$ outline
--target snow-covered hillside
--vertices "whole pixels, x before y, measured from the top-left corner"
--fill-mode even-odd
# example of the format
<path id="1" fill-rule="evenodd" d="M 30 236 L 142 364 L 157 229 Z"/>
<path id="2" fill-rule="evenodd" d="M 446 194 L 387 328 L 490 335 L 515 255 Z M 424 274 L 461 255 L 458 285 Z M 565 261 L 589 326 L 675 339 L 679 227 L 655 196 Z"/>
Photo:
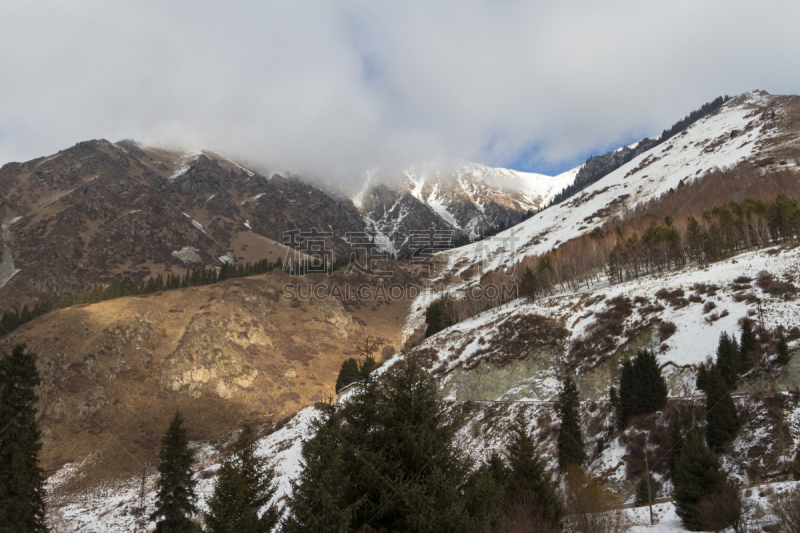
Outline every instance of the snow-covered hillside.
<path id="1" fill-rule="evenodd" d="M 459 272 L 467 269 L 478 258 L 489 256 L 499 257 L 502 250 L 513 252 L 504 254 L 501 263 L 510 264 L 524 256 L 544 253 L 560 243 L 587 232 L 602 224 L 611 217 L 657 197 L 710 170 L 734 165 L 744 160 L 754 161 L 784 133 L 774 127 L 774 112 L 778 118 L 788 112 L 782 105 L 783 97 L 771 96 L 761 92 L 753 92 L 731 99 L 715 112 L 703 118 L 676 136 L 637 157 L 565 201 L 492 238 L 459 248 L 447 254 L 450 265 Z M 796 135 L 792 142 L 798 144 Z M 770 114 L 764 112 L 769 108 Z"/>

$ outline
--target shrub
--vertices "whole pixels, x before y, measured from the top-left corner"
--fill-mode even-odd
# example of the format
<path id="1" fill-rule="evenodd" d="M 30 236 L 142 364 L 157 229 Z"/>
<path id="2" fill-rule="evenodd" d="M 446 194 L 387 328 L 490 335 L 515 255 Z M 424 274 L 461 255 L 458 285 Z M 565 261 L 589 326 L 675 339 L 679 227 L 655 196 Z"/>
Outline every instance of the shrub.
<path id="1" fill-rule="evenodd" d="M 783 496 L 773 501 L 770 507 L 769 511 L 776 517 L 778 522 L 781 526 L 781 530 L 787 533 L 800 533 L 800 490 L 796 489 Z"/>
<path id="2" fill-rule="evenodd" d="M 716 303 L 712 301 L 707 301 L 704 306 L 703 309 L 703 313 L 707 313 L 716 308 Z"/>
<path id="3" fill-rule="evenodd" d="M 703 499 L 697 504 L 698 524 L 703 530 L 708 531 L 721 532 L 729 527 L 733 529 L 735 533 L 746 533 L 747 527 L 743 516 L 744 502 L 740 491 L 730 483 L 727 483 L 723 489 Z"/>
<path id="4" fill-rule="evenodd" d="M 662 342 L 672 336 L 677 330 L 677 326 L 673 322 L 667 321 L 661 323 L 658 329 L 659 333 L 659 337 Z"/>

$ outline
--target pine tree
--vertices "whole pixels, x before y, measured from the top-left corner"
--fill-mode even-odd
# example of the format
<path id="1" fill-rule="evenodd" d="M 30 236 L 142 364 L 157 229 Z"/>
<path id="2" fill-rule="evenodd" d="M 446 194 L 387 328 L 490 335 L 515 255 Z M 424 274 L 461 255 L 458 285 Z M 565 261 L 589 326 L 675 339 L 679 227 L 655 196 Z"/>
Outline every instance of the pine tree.
<path id="1" fill-rule="evenodd" d="M 716 364 L 720 371 L 722 377 L 728 387 L 733 387 L 738 377 L 742 370 L 742 364 L 738 346 L 734 338 L 723 331 L 720 337 L 716 353 L 717 360 Z"/>
<path id="2" fill-rule="evenodd" d="M 677 513 L 686 528 L 694 531 L 701 529 L 695 507 L 704 498 L 718 491 L 725 485 L 726 475 L 721 469 L 717 457 L 705 444 L 700 430 L 696 427 L 691 430 L 687 436 L 685 448 L 677 462 L 674 483 L 674 495 Z"/>
<path id="3" fill-rule="evenodd" d="M 67 289 L 59 304 L 59 308 L 66 308 L 72 306 L 74 302 L 74 297 L 72 289 Z"/>
<path id="4" fill-rule="evenodd" d="M 284 533 L 344 533 L 352 531 L 350 525 L 354 518 L 355 513 L 364 503 L 364 498 L 358 498 L 348 501 L 347 489 L 349 485 L 345 472 L 344 445 L 339 426 L 342 417 L 337 416 L 336 407 L 332 402 L 325 402 L 320 407 L 322 412 L 319 418 L 312 423 L 314 437 L 302 443 L 302 459 L 303 469 L 297 481 L 293 485 L 292 495 L 288 501 L 288 517 L 283 528 Z"/>
<path id="5" fill-rule="evenodd" d="M 277 524 L 280 514 L 274 504 L 267 507 L 259 519 L 259 511 L 269 503 L 276 491 L 274 470 L 267 465 L 265 459 L 256 456 L 256 440 L 248 423 L 244 423 L 237 438 L 230 448 L 230 455 L 223 463 L 218 472 L 213 494 L 208 503 L 210 512 L 205 516 L 206 532 L 211 533 L 224 533 L 239 531 L 251 533 L 269 533 Z"/>
<path id="6" fill-rule="evenodd" d="M 585 459 L 585 455 L 578 411 L 579 405 L 579 398 L 577 389 L 570 375 L 564 381 L 562 390 L 559 395 L 559 404 L 558 408 L 560 421 L 560 428 L 557 442 L 559 467 L 563 470 L 569 465 L 574 464 L 581 465 Z"/>
<path id="7" fill-rule="evenodd" d="M 341 390 L 346 386 L 357 381 L 359 374 L 359 366 L 357 360 L 351 357 L 343 361 L 338 375 L 335 387 L 337 392 Z"/>
<path id="8" fill-rule="evenodd" d="M 742 321 L 739 348 L 741 359 L 745 370 L 748 370 L 754 366 L 758 353 L 759 344 L 753 329 L 753 323 L 749 318 L 745 317 Z"/>
<path id="9" fill-rule="evenodd" d="M 505 486 L 507 501 L 527 496 L 545 519 L 556 529 L 563 515 L 562 507 L 551 481 L 546 475 L 543 462 L 540 458 L 534 442 L 526 430 L 523 419 L 517 418 L 513 430 L 513 436 L 507 450 L 508 470 Z"/>
<path id="10" fill-rule="evenodd" d="M 652 480 L 648 488 L 648 478 L 646 475 L 640 479 L 636 486 L 634 501 L 635 506 L 641 506 L 648 505 L 650 502 L 651 495 L 649 491 L 652 489 Z"/>
<path id="11" fill-rule="evenodd" d="M 41 434 L 36 421 L 36 403 L 38 399 L 34 389 L 41 381 L 35 365 L 36 355 L 26 349 L 25 345 L 16 345 L 10 355 L 4 355 L 0 361 L 0 444 L 0 532 L 15 533 L 46 532 L 44 496 L 44 472 L 39 466 L 38 455 L 41 449 Z"/>
<path id="12" fill-rule="evenodd" d="M 708 387 L 706 393 L 706 441 L 712 449 L 718 450 L 733 438 L 738 428 L 738 414 L 729 389 L 723 379 L 719 370 L 715 367 L 708 375 Z"/>
<path id="13" fill-rule="evenodd" d="M 193 532 L 198 530 L 197 526 L 188 518 L 197 512 L 195 505 L 196 498 L 194 490 L 196 482 L 192 477 L 191 466 L 194 460 L 193 453 L 188 446 L 188 441 L 181 414 L 176 412 L 162 440 L 161 450 L 159 455 L 160 463 L 158 468 L 159 474 L 158 490 L 156 496 L 156 508 L 149 518 L 156 522 L 156 533 L 176 533 Z"/>
<path id="14" fill-rule="evenodd" d="M 776 348 L 777 356 L 777 362 L 781 365 L 785 365 L 789 362 L 790 358 L 789 350 L 787 340 L 782 330 L 778 337 Z"/>

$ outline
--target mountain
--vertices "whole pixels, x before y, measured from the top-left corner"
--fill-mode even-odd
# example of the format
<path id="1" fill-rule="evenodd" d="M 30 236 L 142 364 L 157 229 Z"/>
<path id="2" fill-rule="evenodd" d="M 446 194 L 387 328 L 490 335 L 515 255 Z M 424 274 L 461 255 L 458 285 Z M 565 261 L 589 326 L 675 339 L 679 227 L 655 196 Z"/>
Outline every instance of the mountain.
<path id="1" fill-rule="evenodd" d="M 458 275 L 470 269 L 475 257 L 488 255 L 496 259 L 492 266 L 508 265 L 529 255 L 540 255 L 577 236 L 588 233 L 617 215 L 633 210 L 714 170 L 747 161 L 767 174 L 782 169 L 796 169 L 800 145 L 800 96 L 772 96 L 760 90 L 735 97 L 667 142 L 642 153 L 561 203 L 538 213 L 531 218 L 489 240 L 459 248 L 446 254 L 448 261 L 456 267 L 451 274 Z"/>
<path id="2" fill-rule="evenodd" d="M 0 168 L 0 218 L 3 222 L 3 261 L 0 265 L 0 299 L 5 310 L 48 298 L 58 301 L 67 289 L 77 291 L 95 282 L 107 283 L 128 274 L 137 283 L 160 272 L 182 274 L 187 268 L 219 267 L 225 260 L 248 261 L 287 259 L 284 231 L 316 229 L 333 232 L 326 244 L 340 256 L 351 250 L 344 240 L 346 233 L 364 231 L 364 220 L 349 200 L 337 198 L 292 176 L 261 176 L 211 152 L 181 153 L 129 142 L 112 143 L 104 140 L 85 141 L 51 156 L 22 163 L 9 163 Z"/>
<path id="3" fill-rule="evenodd" d="M 469 235 L 475 237 L 491 230 L 516 224 L 529 211 L 535 212 L 550 201 L 558 192 L 572 183 L 579 169 L 574 169 L 555 177 L 500 168 L 493 168 L 465 161 L 456 161 L 450 163 L 413 167 L 396 176 L 380 177 L 374 173 L 370 175 L 361 191 L 353 197 L 353 201 L 365 218 L 371 230 L 395 253 L 407 251 L 411 231 L 433 228 L 452 231 L 457 235 Z"/>
<path id="4" fill-rule="evenodd" d="M 581 395 L 581 423 L 591 472 L 603 477 L 624 501 L 642 474 L 643 449 L 652 453 L 656 495 L 667 496 L 672 488 L 665 469 L 671 420 L 702 424 L 705 400 L 694 385 L 699 366 L 711 355 L 721 332 L 738 333 L 739 319 L 747 316 L 759 323 L 762 356 L 754 370 L 740 380 L 735 400 L 743 422 L 722 463 L 744 485 L 785 479 L 800 433 L 800 399 L 782 390 L 800 385 L 800 309 L 797 304 L 798 248 L 794 235 L 772 242 L 779 231 L 765 214 L 754 218 L 764 239 L 716 258 L 656 263 L 648 250 L 638 249 L 645 268 L 633 276 L 609 277 L 609 254 L 635 230 L 643 236 L 651 223 L 685 233 L 686 216 L 701 207 L 741 201 L 754 190 L 772 202 L 783 185 L 797 198 L 800 136 L 800 98 L 753 92 L 732 98 L 670 139 L 638 154 L 567 199 L 494 236 L 436 255 L 435 279 L 419 279 L 405 263 L 391 263 L 396 273 L 387 282 L 428 287 L 412 300 L 371 301 L 274 300 L 290 277 L 281 272 L 59 310 L 38 317 L 0 341 L 2 350 L 22 340 L 45 355 L 40 367 L 46 383 L 40 404 L 45 430 L 50 522 L 65 530 L 118 531 L 142 528 L 136 519 L 152 509 L 155 475 L 152 460 L 159 435 L 175 406 L 184 410 L 199 459 L 195 466 L 203 506 L 237 417 L 252 417 L 259 429 L 259 449 L 278 469 L 280 488 L 275 500 L 282 504 L 301 468 L 299 450 L 302 439 L 312 438 L 313 400 L 330 393 L 337 366 L 366 335 L 384 335 L 396 349 L 408 342 L 409 350 L 395 355 L 379 368 L 378 376 L 406 357 L 430 369 L 444 391 L 443 408 L 463 422 L 458 443 L 479 462 L 504 447 L 511 422 L 521 415 L 553 472 L 557 433 L 552 401 L 565 374 L 574 375 Z M 398 252 L 409 243 L 401 233 L 421 226 L 465 231 L 500 222 L 514 210 L 546 205 L 563 187 L 556 179 L 505 173 L 460 162 L 452 169 L 408 170 L 400 179 L 375 177 L 352 202 L 321 193 L 330 212 L 345 213 L 339 227 L 366 225 L 389 240 Z M 192 171 L 172 200 L 208 233 L 207 257 L 214 262 L 225 252 L 204 205 L 217 193 L 241 211 L 220 215 L 232 242 L 250 231 L 230 229 L 245 222 L 268 239 L 267 223 L 253 224 L 256 189 L 246 188 L 253 176 L 221 157 L 175 154 L 160 156 L 153 148 L 137 147 L 146 154 L 135 158 L 149 169 L 165 164 L 156 181 L 167 185 Z M 646 346 L 654 349 L 669 385 L 670 399 L 666 409 L 637 419 L 623 432 L 613 432 L 607 392 L 618 376 L 620 361 Z M 425 315 L 430 305 L 447 292 L 454 302 L 472 289 L 539 262 L 545 254 L 551 259 L 550 285 L 531 300 L 515 298 L 453 314 L 449 326 L 425 338 Z M 7 164 L 0 178 L 8 242 L 18 269 L 7 286 L 20 281 L 31 264 L 18 259 L 17 251 L 38 244 L 31 209 L 16 221 L 6 183 Z M 277 178 L 288 185 L 269 192 L 288 205 L 318 193 L 293 178 Z M 792 355 L 788 364 L 778 364 L 773 354 L 776 328 L 784 326 Z M 348 280 L 339 270 L 332 277 L 308 277 L 309 290 Z M 36 167 L 29 162 L 14 188 L 46 196 L 42 185 L 18 186 Z M 722 215 L 709 209 L 701 229 L 710 233 Z M 87 233 L 101 231 L 103 217 L 86 215 Z M 112 144 L 96 141 L 107 156 L 122 156 Z M 559 177 L 569 185 L 580 170 Z M 275 419 L 301 409 L 289 422 Z M 189 219 L 184 227 L 205 236 Z M 367 275 L 354 283 L 380 283 Z M 76 186 L 90 186 L 91 172 Z M 121 458 L 129 448 L 137 460 Z"/>

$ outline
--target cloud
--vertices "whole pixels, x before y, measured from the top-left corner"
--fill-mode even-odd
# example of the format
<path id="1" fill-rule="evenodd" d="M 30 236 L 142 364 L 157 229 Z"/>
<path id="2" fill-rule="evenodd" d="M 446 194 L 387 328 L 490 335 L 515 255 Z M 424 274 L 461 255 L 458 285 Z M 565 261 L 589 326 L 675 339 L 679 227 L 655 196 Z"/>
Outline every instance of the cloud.
<path id="1" fill-rule="evenodd" d="M 346 181 L 371 166 L 393 169 L 436 158 L 458 157 L 492 165 L 554 172 L 574 165 L 587 155 L 657 132 L 716 96 L 760 88 L 775 93 L 798 93 L 800 53 L 793 26 L 800 17 L 798 2 L 746 3 L 742 1 L 559 2 L 447 0 L 302 2 L 184 1 L 130 0 L 126 1 L 14 2 L 4 5 L 0 28 L 0 162 L 43 156 L 89 138 L 134 139 L 190 149 L 208 148 L 260 167 Z"/>

